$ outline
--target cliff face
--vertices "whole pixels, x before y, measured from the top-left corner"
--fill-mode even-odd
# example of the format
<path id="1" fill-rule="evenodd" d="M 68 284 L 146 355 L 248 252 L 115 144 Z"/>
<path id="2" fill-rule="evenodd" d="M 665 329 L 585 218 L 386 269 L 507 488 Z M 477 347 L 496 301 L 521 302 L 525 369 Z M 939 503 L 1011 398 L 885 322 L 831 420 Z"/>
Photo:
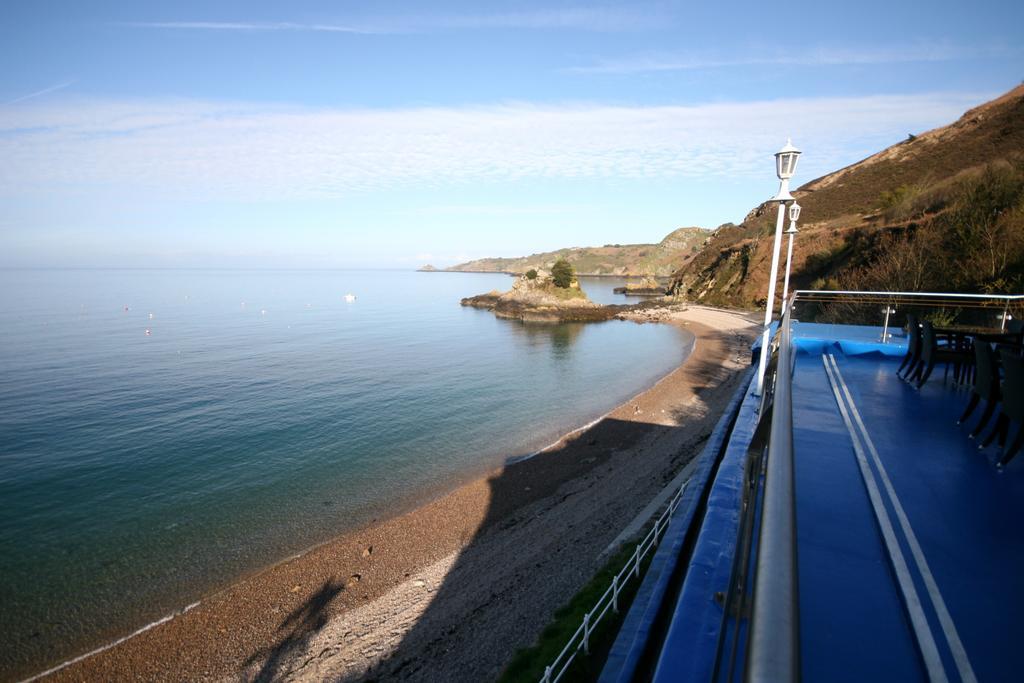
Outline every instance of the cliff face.
<path id="1" fill-rule="evenodd" d="M 676 229 L 657 244 L 607 245 L 600 247 L 577 247 L 513 258 L 491 258 L 472 261 L 454 266 L 446 270 L 462 272 L 506 272 L 521 274 L 530 269 L 549 270 L 554 262 L 560 258 L 568 259 L 578 275 L 603 275 L 667 277 L 694 257 L 710 234 L 706 229 L 694 227 Z"/>
<path id="2" fill-rule="evenodd" d="M 1024 85 L 1001 97 L 967 112 L 956 123 L 909 138 L 857 163 L 807 183 L 793 192 L 802 207 L 800 231 L 795 240 L 792 287 L 861 286 L 865 283 L 884 284 L 883 269 L 891 269 L 889 280 L 900 279 L 901 270 L 885 262 L 887 255 L 922 247 L 925 234 L 931 243 L 951 245 L 965 219 L 962 213 L 997 190 L 1004 194 L 990 207 L 996 215 L 985 230 L 1001 232 L 1004 248 L 1014 250 L 1012 212 L 1024 210 L 1023 198 L 1013 179 L 1024 172 Z M 777 206 L 765 204 L 754 208 L 739 226 L 723 226 L 712 235 L 702 249 L 674 272 L 670 292 L 712 304 L 748 307 L 763 305 L 767 285 Z M 958 281 L 938 279 L 948 292 L 953 287 L 964 289 L 1022 286 L 1016 279 L 1024 270 L 1009 253 L 1007 263 L 989 273 L 963 273 Z M 941 274 L 962 270 L 952 252 L 930 254 L 929 267 Z M 985 196 L 966 201 L 971 192 Z M 969 240 L 986 239 L 976 234 Z"/>

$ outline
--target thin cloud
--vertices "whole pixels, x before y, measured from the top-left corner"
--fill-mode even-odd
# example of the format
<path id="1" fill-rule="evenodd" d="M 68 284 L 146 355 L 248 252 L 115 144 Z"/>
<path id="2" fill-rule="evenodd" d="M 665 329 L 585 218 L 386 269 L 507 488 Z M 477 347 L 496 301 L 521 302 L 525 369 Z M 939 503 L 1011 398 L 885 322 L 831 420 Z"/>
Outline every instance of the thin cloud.
<path id="1" fill-rule="evenodd" d="M 619 60 L 602 60 L 593 65 L 569 67 L 562 70 L 567 73 L 588 74 L 631 74 L 649 72 L 693 71 L 737 67 L 760 66 L 831 66 L 939 62 L 1009 56 L 1015 53 L 1011 49 L 995 47 L 977 49 L 938 44 L 921 44 L 923 45 L 889 48 L 870 47 L 841 49 L 831 48 L 806 49 L 795 54 L 765 55 L 736 58 L 717 58 L 705 56 L 682 56 L 638 57 Z"/>
<path id="2" fill-rule="evenodd" d="M 429 27 L 457 29 L 475 29 L 498 28 L 550 30 L 559 29 L 604 32 L 658 28 L 666 26 L 667 16 L 662 12 L 652 8 L 590 8 L 578 7 L 553 10 L 543 10 L 485 15 L 460 15 L 421 20 L 415 23 Z"/>
<path id="3" fill-rule="evenodd" d="M 764 176 L 772 154 L 789 134 L 806 153 L 801 172 L 809 178 L 849 163 L 906 136 L 907 131 L 921 131 L 953 120 L 968 108 L 988 99 L 990 94 L 936 93 L 837 98 L 812 98 L 686 106 L 535 105 L 526 103 L 467 107 L 388 109 L 332 109 L 195 101 L 128 101 L 84 100 L 71 103 L 47 103 L 0 109 L 0 193 L 54 198 L 65 193 L 88 195 L 100 191 L 157 199 L 198 201 L 335 200 L 365 193 L 451 189 L 520 183 L 622 183 Z M 476 211 L 480 208 L 446 207 L 442 211 Z"/>
<path id="4" fill-rule="evenodd" d="M 68 87 L 74 84 L 76 81 L 67 81 L 43 89 L 11 100 L 4 103 L 6 105 L 12 105 L 51 93 Z"/>
<path id="5" fill-rule="evenodd" d="M 533 205 L 529 204 L 518 204 L 514 205 L 502 204 L 467 204 L 465 205 L 436 205 L 419 207 L 403 211 L 407 214 L 422 216 L 438 215 L 465 216 L 508 216 L 531 215 L 549 215 L 561 213 L 578 213 L 589 209 L 588 205 L 552 204 Z"/>
<path id="6" fill-rule="evenodd" d="M 385 33 L 380 30 L 371 28 L 337 24 L 317 24 L 286 22 L 212 22 L 190 21 L 171 21 L 169 22 L 127 22 L 120 25 L 138 28 L 213 31 L 270 32 L 280 31 L 299 32 L 320 32 L 362 34 L 374 34 Z"/>
<path id="7" fill-rule="evenodd" d="M 529 30 L 566 30 L 606 32 L 664 28 L 669 18 L 659 9 L 638 7 L 620 8 L 595 8 L 577 7 L 570 8 L 489 14 L 430 15 L 380 18 L 359 24 L 231 21 L 224 22 L 194 21 L 123 22 L 118 25 L 136 28 L 204 31 L 269 32 L 325 32 L 372 35 L 380 35 L 458 30 L 514 29 Z"/>

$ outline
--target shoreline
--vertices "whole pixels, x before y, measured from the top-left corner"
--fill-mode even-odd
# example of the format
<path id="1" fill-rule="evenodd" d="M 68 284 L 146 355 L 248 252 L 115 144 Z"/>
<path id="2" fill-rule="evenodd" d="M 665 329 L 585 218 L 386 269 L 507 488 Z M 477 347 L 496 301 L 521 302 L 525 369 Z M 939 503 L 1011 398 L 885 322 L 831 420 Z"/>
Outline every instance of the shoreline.
<path id="1" fill-rule="evenodd" d="M 624 406 L 635 401 L 656 387 L 685 364 L 697 347 L 697 335 L 692 335 L 689 346 L 683 358 L 678 365 L 656 380 L 650 385 L 617 406 L 581 426 L 567 432 L 551 443 L 544 447 L 529 454 L 506 459 L 505 466 L 521 463 L 558 447 L 567 441 L 585 432 L 599 423 Z"/>
<path id="2" fill-rule="evenodd" d="M 123 644 L 140 635 L 178 618 L 236 586 L 287 563 L 299 560 L 325 546 L 336 543 L 356 534 L 371 532 L 381 525 L 417 511 L 471 483 L 486 479 L 504 468 L 524 462 L 554 449 L 598 424 L 618 408 L 638 398 L 668 377 L 687 361 L 696 344 L 696 337 L 682 326 L 676 326 L 687 334 L 681 359 L 660 377 L 616 406 L 570 430 L 559 434 L 553 441 L 528 453 L 508 456 L 496 455 L 489 457 L 489 464 L 479 466 L 454 474 L 443 482 L 436 482 L 405 493 L 387 505 L 387 512 L 375 512 L 372 520 L 359 523 L 353 527 L 340 530 L 329 537 L 279 559 L 244 572 L 203 593 L 195 595 L 187 605 L 171 608 L 164 614 L 140 626 L 127 626 L 127 635 L 110 635 L 109 639 L 80 654 L 76 654 L 41 671 L 10 680 L 26 683 L 41 680 Z M 637 324 L 648 321 L 636 319 Z"/>
<path id="3" fill-rule="evenodd" d="M 582 478 L 607 461 L 610 454 L 565 459 L 563 451 L 587 451 L 606 422 L 637 416 L 655 393 L 664 393 L 705 349 L 698 337 L 714 336 L 715 328 L 678 318 L 671 323 L 695 333 L 680 365 L 613 410 L 560 436 L 556 441 L 531 454 L 506 460 L 505 464 L 469 481 L 458 479 L 439 489 L 420 505 L 336 537 L 240 579 L 225 588 L 203 597 L 200 604 L 175 613 L 98 649 L 35 676 L 49 680 L 79 680 L 83 678 L 124 679 L 234 678 L 269 660 L 280 660 L 280 628 L 273 625 L 318 599 L 325 602 L 316 627 L 300 638 L 302 647 L 290 639 L 287 656 L 302 650 L 307 639 L 348 613 L 364 612 L 403 584 L 425 582 L 414 577 L 452 559 L 511 516 L 551 497 L 562 485 Z M 494 500 L 498 479 L 514 481 L 515 496 Z M 719 312 L 728 318 L 743 319 L 742 312 Z M 364 658 L 373 666 L 373 655 Z M 687 317 L 684 311 L 672 315 Z"/>

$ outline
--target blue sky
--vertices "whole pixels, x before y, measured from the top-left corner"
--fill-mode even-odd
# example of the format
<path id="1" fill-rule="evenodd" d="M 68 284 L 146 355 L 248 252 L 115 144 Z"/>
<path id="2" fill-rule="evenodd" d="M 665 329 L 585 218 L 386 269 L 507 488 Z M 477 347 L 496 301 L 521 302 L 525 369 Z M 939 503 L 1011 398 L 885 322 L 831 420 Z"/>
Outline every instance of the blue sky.
<path id="1" fill-rule="evenodd" d="M 1016 86 L 1024 79 L 1024 2 L 825 3 L 541 2 L 174 2 L 8 2 L 0 13 L 0 266 L 413 267 L 429 260 L 439 266 L 481 256 L 517 255 L 564 246 L 655 241 L 676 227 L 736 221 L 776 189 L 771 155 L 790 136 L 805 153 L 795 182 L 802 183 L 916 133 L 955 120 L 964 110 Z"/>

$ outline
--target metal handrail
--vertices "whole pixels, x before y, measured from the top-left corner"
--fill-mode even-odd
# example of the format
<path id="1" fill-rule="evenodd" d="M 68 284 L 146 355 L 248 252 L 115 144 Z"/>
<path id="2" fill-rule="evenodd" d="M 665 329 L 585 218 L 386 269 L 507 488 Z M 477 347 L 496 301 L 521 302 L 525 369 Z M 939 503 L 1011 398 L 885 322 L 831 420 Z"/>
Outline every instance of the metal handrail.
<path id="1" fill-rule="evenodd" d="M 1016 295 L 994 294 L 948 293 L 918 292 L 874 291 L 842 290 L 798 290 L 794 292 L 794 297 L 806 298 L 807 295 L 859 295 L 882 296 L 888 297 L 895 296 L 915 298 L 936 297 L 941 297 L 957 299 L 987 299 L 1003 301 L 1009 301 L 1024 300 L 1024 294 Z"/>
<path id="2" fill-rule="evenodd" d="M 1018 308 L 1024 301 L 1024 295 L 948 293 L 914 292 L 855 291 L 848 290 L 799 290 L 793 294 L 808 303 L 886 304 L 945 306 L 967 309 L 974 308 L 1001 308 L 1003 312 L 1003 324 L 1008 319 L 1011 305 Z"/>
<path id="3" fill-rule="evenodd" d="M 797 558 L 792 405 L 792 351 L 791 312 L 799 291 L 792 295 L 780 324 L 778 354 L 774 382 L 771 423 L 754 582 L 753 609 L 750 621 L 745 673 L 745 680 L 752 683 L 798 681 L 800 677 Z"/>
<path id="4" fill-rule="evenodd" d="M 830 304 L 884 304 L 885 321 L 882 341 L 886 341 L 889 315 L 896 311 L 889 308 L 894 305 L 915 306 L 950 307 L 958 309 L 1001 309 L 1000 327 L 1005 330 L 1008 321 L 1012 319 L 1011 311 L 1019 313 L 1024 302 L 1024 294 L 991 294 L 877 291 L 833 290 L 797 290 L 793 295 L 805 303 Z"/>

